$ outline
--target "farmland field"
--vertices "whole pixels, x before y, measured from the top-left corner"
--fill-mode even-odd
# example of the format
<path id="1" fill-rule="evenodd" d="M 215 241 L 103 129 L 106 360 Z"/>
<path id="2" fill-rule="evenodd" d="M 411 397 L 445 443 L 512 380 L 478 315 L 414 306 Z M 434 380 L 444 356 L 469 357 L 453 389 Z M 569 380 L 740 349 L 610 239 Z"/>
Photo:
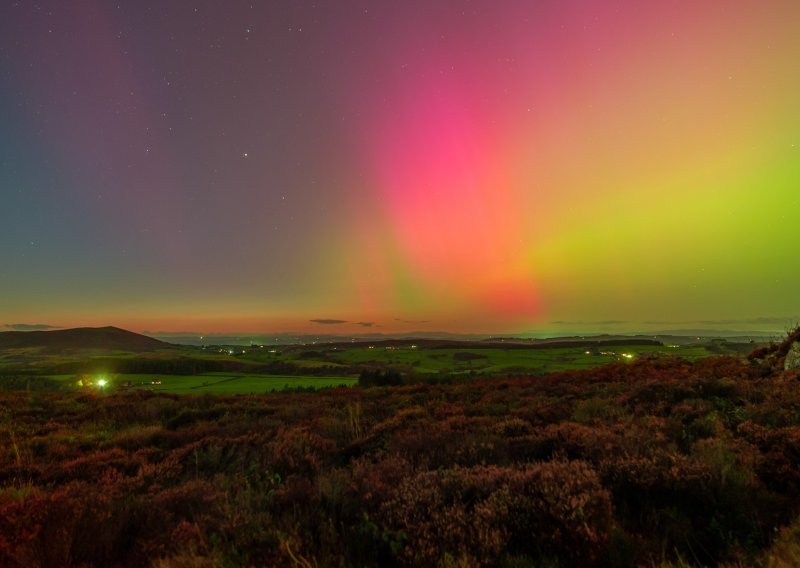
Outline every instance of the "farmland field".
<path id="1" fill-rule="evenodd" d="M 565 370 L 592 368 L 618 360 L 629 360 L 625 355 L 636 357 L 642 354 L 655 352 L 683 357 L 692 360 L 710 355 L 702 346 L 681 346 L 673 348 L 666 346 L 656 348 L 650 345 L 619 345 L 612 347 L 537 349 L 504 349 L 500 348 L 476 349 L 431 349 L 362 347 L 338 351 L 333 359 L 341 363 L 356 364 L 372 363 L 411 368 L 418 373 L 433 373 L 445 371 L 465 373 L 472 371 L 484 374 L 511 373 L 522 371 L 544 373 Z"/>
<path id="2" fill-rule="evenodd" d="M 492 342 L 404 340 L 397 341 L 271 346 L 172 346 L 169 350 L 135 353 L 122 351 L 70 350 L 52 354 L 40 349 L 6 350 L 0 353 L 0 377 L 5 389 L 59 390 L 79 388 L 98 388 L 105 391 L 146 390 L 169 393 L 259 394 L 290 389 L 314 389 L 355 385 L 363 372 L 395 372 L 406 383 L 460 379 L 537 375 L 594 368 L 615 362 L 630 363 L 643 359 L 674 357 L 693 361 L 715 353 L 737 355 L 736 344 L 723 343 L 671 344 L 642 338 L 608 341 L 581 338 L 561 340 L 557 343 Z"/>
<path id="3" fill-rule="evenodd" d="M 316 389 L 340 386 L 351 386 L 356 383 L 356 378 L 342 377 L 317 377 L 264 375 L 229 373 L 206 373 L 193 375 L 145 374 L 118 374 L 93 376 L 89 379 L 94 387 L 100 378 L 109 381 L 103 386 L 111 389 L 127 388 L 131 390 L 145 389 L 154 391 L 187 394 L 213 393 L 218 394 L 253 394 L 301 388 L 305 389 L 310 388 Z M 64 381 L 74 382 L 74 376 L 59 375 L 51 377 Z"/>

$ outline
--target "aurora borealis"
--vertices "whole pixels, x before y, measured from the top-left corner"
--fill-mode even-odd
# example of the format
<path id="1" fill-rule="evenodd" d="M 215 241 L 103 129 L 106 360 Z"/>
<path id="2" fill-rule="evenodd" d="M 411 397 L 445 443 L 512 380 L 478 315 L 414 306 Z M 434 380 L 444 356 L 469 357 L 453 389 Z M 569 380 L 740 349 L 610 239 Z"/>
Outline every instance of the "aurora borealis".
<path id="1" fill-rule="evenodd" d="M 513 333 L 542 329 L 710 327 L 779 329 L 800 311 L 796 290 L 800 236 L 800 3 L 793 0 L 702 2 L 479 0 L 448 1 L 120 2 L 43 0 L 0 4 L 0 324 L 115 325 L 135 330 L 354 332 L 360 330 Z"/>

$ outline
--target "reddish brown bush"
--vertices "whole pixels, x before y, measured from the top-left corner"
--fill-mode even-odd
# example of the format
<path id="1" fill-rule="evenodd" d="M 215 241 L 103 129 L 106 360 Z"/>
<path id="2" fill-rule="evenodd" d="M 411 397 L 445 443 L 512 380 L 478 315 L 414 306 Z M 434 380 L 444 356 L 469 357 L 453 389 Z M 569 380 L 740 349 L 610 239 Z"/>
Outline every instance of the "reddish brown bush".
<path id="1" fill-rule="evenodd" d="M 474 467 L 421 473 L 401 483 L 394 498 L 384 503 L 382 511 L 388 529 L 405 535 L 408 541 L 402 553 L 410 565 L 434 565 L 448 554 L 457 558 L 484 564 L 497 562 L 501 555 L 509 551 L 534 557 L 557 553 L 584 565 L 598 564 L 603 557 L 611 522 L 611 505 L 609 494 L 602 487 L 594 471 L 585 462 L 551 462 L 518 468 Z"/>

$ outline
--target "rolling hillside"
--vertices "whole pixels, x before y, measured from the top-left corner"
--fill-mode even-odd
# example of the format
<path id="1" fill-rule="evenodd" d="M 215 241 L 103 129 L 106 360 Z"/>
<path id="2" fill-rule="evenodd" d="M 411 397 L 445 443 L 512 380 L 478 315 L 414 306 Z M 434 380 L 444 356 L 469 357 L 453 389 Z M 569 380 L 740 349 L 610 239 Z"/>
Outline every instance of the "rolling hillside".
<path id="1" fill-rule="evenodd" d="M 0 349 L 39 348 L 54 353 L 70 350 L 84 349 L 101 350 L 117 350 L 133 352 L 144 352 L 172 348 L 172 344 L 118 328 L 109 326 L 98 328 L 79 328 L 50 331 L 13 331 L 0 333 Z"/>

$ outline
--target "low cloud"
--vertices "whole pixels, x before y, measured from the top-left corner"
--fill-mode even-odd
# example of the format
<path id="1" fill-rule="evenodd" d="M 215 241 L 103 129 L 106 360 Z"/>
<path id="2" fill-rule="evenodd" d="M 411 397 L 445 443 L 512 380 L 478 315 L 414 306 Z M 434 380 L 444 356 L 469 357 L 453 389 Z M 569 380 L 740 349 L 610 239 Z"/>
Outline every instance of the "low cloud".
<path id="1" fill-rule="evenodd" d="M 800 321 L 800 317 L 796 316 L 792 317 L 779 317 L 770 316 L 766 317 L 759 317 L 731 319 L 701 320 L 686 320 L 676 321 L 654 320 L 640 322 L 645 324 L 668 325 L 685 325 L 689 324 L 710 325 L 737 325 L 750 324 L 773 325 L 792 325 Z"/>
<path id="2" fill-rule="evenodd" d="M 335 319 L 313 319 L 309 322 L 320 324 L 329 325 L 341 324 L 348 323 L 347 320 Z"/>
<path id="3" fill-rule="evenodd" d="M 736 319 L 722 320 L 702 320 L 695 323 L 718 325 L 725 324 L 757 324 L 780 325 L 791 324 L 798 321 L 797 317 L 757 317 L 753 318 Z"/>
<path id="4" fill-rule="evenodd" d="M 44 330 L 57 329 L 62 326 L 56 326 L 44 324 L 32 324 L 18 323 L 16 324 L 5 324 L 4 327 L 11 330 L 18 331 L 39 331 Z"/>
<path id="5" fill-rule="evenodd" d="M 409 320 L 397 318 L 396 317 L 394 321 L 395 321 L 403 323 L 414 324 L 426 324 L 431 322 L 428 320 Z"/>
<path id="6" fill-rule="evenodd" d="M 160 335 L 165 336 L 169 335 L 190 336 L 196 335 L 197 336 L 202 336 L 206 334 L 200 332 L 192 331 L 156 331 L 144 330 L 139 332 L 144 335 Z"/>
<path id="7" fill-rule="evenodd" d="M 562 320 L 551 321 L 551 324 L 556 325 L 615 325 L 631 323 L 623 320 L 612 320 L 590 321 L 586 321 L 576 320 L 574 321 Z"/>
<path id="8" fill-rule="evenodd" d="M 373 327 L 377 324 L 374 322 L 355 322 L 356 325 L 367 328 Z"/>
<path id="9" fill-rule="evenodd" d="M 800 321 L 800 317 L 796 316 L 794 317 L 761 317 L 730 319 L 704 320 L 653 320 L 635 321 L 613 320 L 590 321 L 582 320 L 558 320 L 550 322 L 553 325 L 620 325 L 624 324 L 633 325 L 643 324 L 648 325 L 742 325 L 749 324 L 772 325 L 791 325 Z"/>

